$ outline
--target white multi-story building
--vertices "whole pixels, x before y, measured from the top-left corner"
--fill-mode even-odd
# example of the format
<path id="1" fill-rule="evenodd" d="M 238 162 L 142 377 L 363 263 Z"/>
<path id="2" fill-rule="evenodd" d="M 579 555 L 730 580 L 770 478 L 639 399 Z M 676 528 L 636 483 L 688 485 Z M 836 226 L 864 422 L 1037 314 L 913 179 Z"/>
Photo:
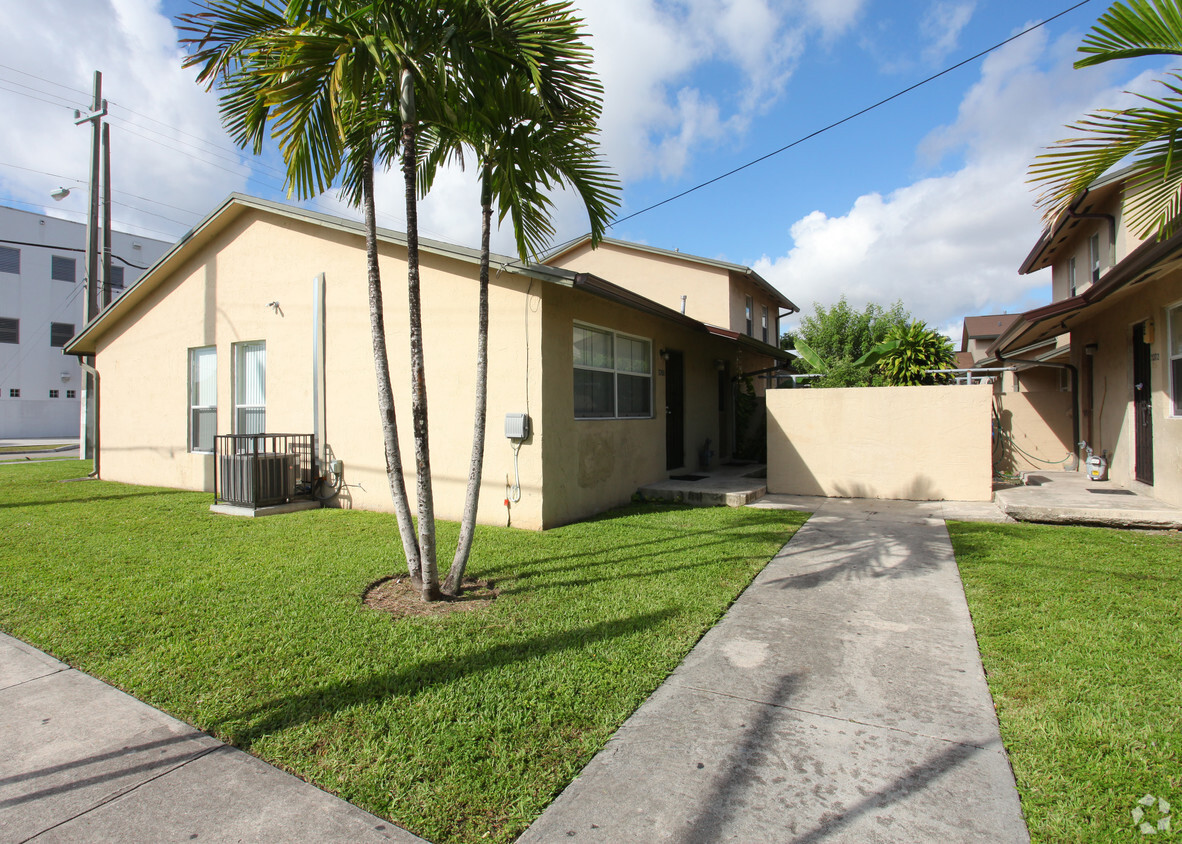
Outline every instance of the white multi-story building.
<path id="1" fill-rule="evenodd" d="M 0 206 L 0 438 L 78 437 L 83 387 L 81 369 L 76 358 L 62 355 L 62 348 L 84 324 L 86 225 L 35 213 Z M 171 243 L 112 230 L 112 299 L 116 297 L 171 247 Z"/>

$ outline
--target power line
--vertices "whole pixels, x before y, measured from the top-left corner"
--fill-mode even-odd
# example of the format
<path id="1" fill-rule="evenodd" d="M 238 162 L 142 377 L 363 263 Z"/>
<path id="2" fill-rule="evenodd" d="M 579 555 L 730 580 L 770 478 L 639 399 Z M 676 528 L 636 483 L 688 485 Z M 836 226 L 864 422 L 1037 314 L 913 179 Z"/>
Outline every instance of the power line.
<path id="1" fill-rule="evenodd" d="M 1054 21 L 1087 4 L 1091 0 L 1081 0 L 1066 9 L 998 43 L 858 111 L 805 135 L 775 150 L 654 204 L 609 223 L 610 228 L 679 199 L 738 173 L 870 112 L 984 56 Z"/>
<path id="2" fill-rule="evenodd" d="M 62 83 L 51 80 L 5 64 L 0 64 L 0 68 L 12 71 L 20 74 L 79 94 L 88 99 L 91 97 L 91 93 L 87 91 L 69 86 Z"/>
<path id="3" fill-rule="evenodd" d="M 57 251 L 86 252 L 86 248 L 64 246 L 20 241 L 0 238 L 0 243 L 5 243 L 36 248 L 43 248 Z M 145 271 L 148 267 L 135 264 L 116 254 L 111 253 L 111 257 L 116 258 L 125 265 Z"/>

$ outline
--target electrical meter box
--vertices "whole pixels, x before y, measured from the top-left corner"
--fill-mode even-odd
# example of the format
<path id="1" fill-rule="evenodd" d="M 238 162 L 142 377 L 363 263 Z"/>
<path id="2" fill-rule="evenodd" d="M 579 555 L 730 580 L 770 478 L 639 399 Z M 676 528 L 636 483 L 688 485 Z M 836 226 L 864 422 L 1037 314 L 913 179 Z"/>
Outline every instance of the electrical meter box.
<path id="1" fill-rule="evenodd" d="M 528 415 L 524 413 L 507 413 L 505 417 L 505 436 L 510 439 L 523 440 L 529 438 L 530 428 L 530 420 Z"/>

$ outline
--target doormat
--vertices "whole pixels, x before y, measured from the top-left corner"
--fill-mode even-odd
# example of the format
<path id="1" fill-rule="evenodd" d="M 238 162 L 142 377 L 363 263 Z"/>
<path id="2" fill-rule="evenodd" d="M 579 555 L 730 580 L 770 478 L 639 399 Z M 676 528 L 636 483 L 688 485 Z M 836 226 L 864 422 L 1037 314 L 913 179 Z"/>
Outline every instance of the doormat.
<path id="1" fill-rule="evenodd" d="M 1130 490 L 1124 489 L 1089 489 L 1088 491 L 1093 494 L 1112 495 L 1136 495 L 1136 493 Z"/>
<path id="2" fill-rule="evenodd" d="M 708 476 L 704 475 L 688 474 L 680 475 L 670 476 L 669 480 L 680 481 L 699 481 L 707 478 Z"/>

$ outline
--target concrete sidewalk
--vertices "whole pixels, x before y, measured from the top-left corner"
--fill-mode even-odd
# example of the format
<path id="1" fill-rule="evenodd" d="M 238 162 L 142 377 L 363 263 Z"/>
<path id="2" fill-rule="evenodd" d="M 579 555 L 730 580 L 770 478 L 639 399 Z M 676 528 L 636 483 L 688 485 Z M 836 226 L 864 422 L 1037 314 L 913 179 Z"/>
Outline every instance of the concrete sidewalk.
<path id="1" fill-rule="evenodd" d="M 773 498 L 759 504 L 817 511 L 682 664 L 521 838 L 519 842 L 837 842 L 1024 842 L 1029 841 L 943 518 L 1006 519 L 993 505 Z"/>
<path id="2" fill-rule="evenodd" d="M 423 842 L 419 838 L 186 725 L 6 635 L 0 634 L 0 842 L 153 842 L 176 841 L 227 842 Z"/>

